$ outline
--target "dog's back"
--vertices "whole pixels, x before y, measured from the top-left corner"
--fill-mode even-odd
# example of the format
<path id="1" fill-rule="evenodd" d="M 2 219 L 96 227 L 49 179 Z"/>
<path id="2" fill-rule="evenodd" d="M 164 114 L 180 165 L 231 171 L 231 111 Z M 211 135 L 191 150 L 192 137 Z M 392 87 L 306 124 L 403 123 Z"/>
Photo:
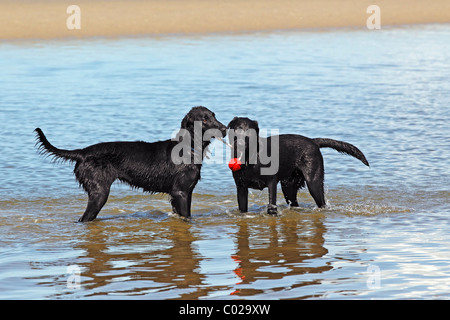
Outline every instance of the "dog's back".
<path id="1" fill-rule="evenodd" d="M 319 148 L 331 148 L 337 151 L 351 156 L 359 160 L 367 166 L 369 166 L 369 163 L 363 153 L 355 146 L 349 143 L 342 141 L 326 138 L 314 138 L 312 139 L 301 135 L 291 134 L 283 134 L 267 137 L 269 138 L 259 138 L 260 143 L 269 150 L 269 155 L 272 151 L 270 146 L 274 145 L 271 140 L 276 139 L 278 140 L 278 150 L 274 150 L 275 152 L 279 152 L 279 168 L 277 175 L 280 180 L 290 175 L 295 168 L 300 168 L 300 166 L 308 164 L 318 158 L 323 158 Z"/>
<path id="2" fill-rule="evenodd" d="M 259 137 L 259 154 L 261 157 L 261 149 L 266 154 L 270 155 L 267 160 L 279 159 L 278 169 L 274 174 L 280 180 L 290 176 L 294 170 L 299 169 L 303 164 L 308 163 L 317 157 L 321 159 L 320 147 L 311 139 L 304 136 L 292 134 L 284 134 L 280 135 L 276 135 L 265 138 Z M 263 164 L 259 161 L 254 168 L 260 169 L 258 170 L 251 170 L 252 174 L 251 175 L 247 174 L 247 178 L 257 175 L 261 175 L 261 167 L 267 167 L 273 164 L 269 163 Z M 276 158 L 274 153 L 278 153 Z"/>
<path id="3" fill-rule="evenodd" d="M 169 193 L 176 179 L 180 172 L 186 166 L 175 165 L 171 158 L 171 152 L 176 142 L 169 140 L 150 143 L 140 141 L 132 142 L 112 142 L 102 143 L 90 146 L 82 150 L 85 156 L 83 161 L 77 162 L 74 172 L 82 185 L 90 171 L 101 172 L 105 179 L 117 179 L 130 185 L 135 188 L 141 188 L 147 192 L 156 193 L 160 192 Z"/>

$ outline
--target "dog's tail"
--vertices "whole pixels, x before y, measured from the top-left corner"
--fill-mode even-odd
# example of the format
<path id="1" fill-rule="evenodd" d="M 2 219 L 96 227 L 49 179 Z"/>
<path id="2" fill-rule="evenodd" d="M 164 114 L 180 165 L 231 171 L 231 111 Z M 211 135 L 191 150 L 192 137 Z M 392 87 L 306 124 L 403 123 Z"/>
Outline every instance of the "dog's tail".
<path id="1" fill-rule="evenodd" d="M 369 164 L 363 153 L 355 146 L 349 143 L 341 141 L 325 138 L 314 138 L 316 139 L 311 139 L 321 148 L 330 148 L 334 149 L 339 152 L 342 153 L 352 156 L 358 159 L 362 162 L 367 166 L 369 166 Z"/>
<path id="2" fill-rule="evenodd" d="M 41 155 L 42 154 L 52 156 L 54 160 L 71 161 L 76 161 L 81 160 L 84 158 L 82 153 L 80 149 L 72 150 L 67 150 L 59 149 L 53 146 L 47 139 L 43 132 L 39 127 L 34 130 L 36 133 L 36 144 Z"/>

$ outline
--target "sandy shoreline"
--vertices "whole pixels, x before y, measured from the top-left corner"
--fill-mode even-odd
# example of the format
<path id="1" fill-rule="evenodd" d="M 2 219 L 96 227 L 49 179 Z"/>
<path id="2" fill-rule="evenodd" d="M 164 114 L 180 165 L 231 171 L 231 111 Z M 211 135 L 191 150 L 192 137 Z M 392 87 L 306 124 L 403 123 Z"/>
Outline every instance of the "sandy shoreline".
<path id="1" fill-rule="evenodd" d="M 152 0 L 148 1 L 140 0 L 71 0 L 0 0 L 0 39 L 44 39 L 99 36 L 103 37 L 224 32 L 240 32 L 313 28 L 347 27 L 366 28 L 366 20 L 371 15 L 365 12 L 370 4 L 377 4 L 381 10 L 381 26 L 409 24 L 440 23 L 450 23 L 450 0 L 444 0 L 322 0 Z M 69 30 L 66 23 L 70 15 L 66 11 L 70 4 L 77 4 L 80 9 L 80 29 Z"/>

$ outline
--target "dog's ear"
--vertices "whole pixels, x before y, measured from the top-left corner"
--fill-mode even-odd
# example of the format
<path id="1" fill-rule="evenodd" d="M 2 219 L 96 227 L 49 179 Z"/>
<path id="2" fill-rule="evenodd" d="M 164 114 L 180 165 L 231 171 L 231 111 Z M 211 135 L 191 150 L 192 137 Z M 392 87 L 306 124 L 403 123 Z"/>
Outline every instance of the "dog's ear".
<path id="1" fill-rule="evenodd" d="M 192 128 L 193 128 L 193 121 L 192 117 L 190 113 L 188 113 L 183 119 L 181 123 L 181 128 L 188 130 Z"/>
<path id="2" fill-rule="evenodd" d="M 259 137 L 259 125 L 257 121 L 256 120 L 252 120 L 253 123 L 255 127 L 255 129 Z"/>
<path id="3" fill-rule="evenodd" d="M 232 119 L 234 120 L 231 120 L 227 126 L 227 129 L 229 129 L 233 127 L 238 119 L 238 117 L 236 116 Z"/>

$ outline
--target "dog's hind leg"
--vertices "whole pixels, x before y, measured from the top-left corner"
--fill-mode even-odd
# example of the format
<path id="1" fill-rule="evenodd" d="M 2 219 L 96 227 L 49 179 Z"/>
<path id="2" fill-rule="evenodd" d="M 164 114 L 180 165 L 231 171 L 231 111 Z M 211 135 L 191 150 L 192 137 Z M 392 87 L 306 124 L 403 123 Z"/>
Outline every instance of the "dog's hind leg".
<path id="1" fill-rule="evenodd" d="M 277 215 L 277 207 L 276 203 L 277 189 L 277 180 L 275 179 L 271 179 L 273 180 L 268 181 L 267 186 L 268 184 L 269 197 L 268 214 L 275 215 Z"/>
<path id="2" fill-rule="evenodd" d="M 111 167 L 105 166 L 99 166 L 98 163 L 86 161 L 77 163 L 74 170 L 75 175 L 80 184 L 87 193 L 89 197 L 87 207 L 83 215 L 78 221 L 81 222 L 85 222 L 94 220 L 107 201 L 110 191 L 110 187 L 115 180 L 116 176 L 111 169 Z"/>
<path id="3" fill-rule="evenodd" d="M 323 158 L 321 154 L 319 149 L 317 149 L 314 156 L 310 157 L 309 161 L 305 161 L 302 170 L 303 175 L 305 179 L 310 193 L 319 208 L 325 207 L 326 203 L 324 193 L 324 169 Z"/>
<path id="4" fill-rule="evenodd" d="M 323 180 L 317 179 L 316 179 L 312 181 L 307 181 L 308 189 L 311 195 L 315 201 L 318 207 L 321 208 L 325 207 L 326 203 L 324 193 Z"/>
<path id="5" fill-rule="evenodd" d="M 297 200 L 298 183 L 298 179 L 296 178 L 290 179 L 292 178 L 287 178 L 289 179 L 282 180 L 281 183 L 282 192 L 283 192 L 286 202 L 292 207 L 297 207 L 299 206 Z"/>
<path id="6" fill-rule="evenodd" d="M 107 190 L 99 191 L 90 193 L 87 207 L 84 213 L 80 219 L 79 218 L 79 222 L 85 222 L 94 220 L 107 201 L 109 195 L 110 187 L 108 187 Z"/>

